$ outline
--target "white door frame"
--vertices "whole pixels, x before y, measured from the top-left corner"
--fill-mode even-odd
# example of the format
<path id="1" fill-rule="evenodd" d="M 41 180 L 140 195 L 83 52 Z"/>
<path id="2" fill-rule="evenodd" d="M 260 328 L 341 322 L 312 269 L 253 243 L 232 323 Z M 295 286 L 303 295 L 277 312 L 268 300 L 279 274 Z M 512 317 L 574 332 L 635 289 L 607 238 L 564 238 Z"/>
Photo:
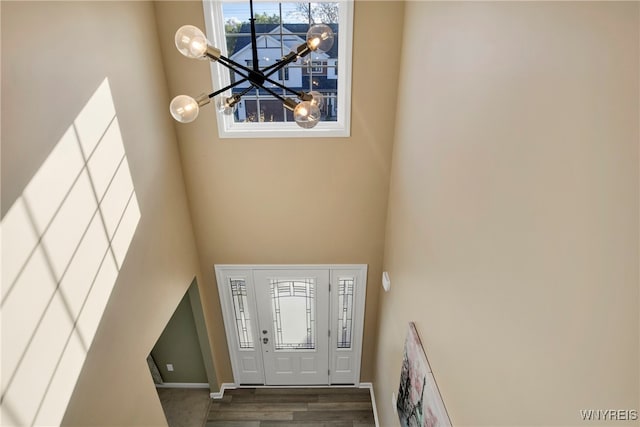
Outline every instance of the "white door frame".
<path id="1" fill-rule="evenodd" d="M 330 296 L 329 311 L 330 315 L 329 328 L 329 364 L 328 383 L 336 385 L 352 384 L 359 387 L 364 323 L 364 315 L 366 295 L 367 264 L 257 265 L 225 265 L 214 265 L 232 369 L 235 386 L 265 384 L 264 368 L 260 343 L 260 326 L 258 321 L 253 274 L 253 270 L 328 270 L 330 274 Z M 245 281 L 247 289 L 247 306 L 252 321 L 251 336 L 254 345 L 250 348 L 240 348 L 230 287 L 230 279 L 240 279 Z M 351 344 L 350 348 L 338 348 L 338 319 L 338 285 L 341 278 L 353 279 L 354 285 Z"/>

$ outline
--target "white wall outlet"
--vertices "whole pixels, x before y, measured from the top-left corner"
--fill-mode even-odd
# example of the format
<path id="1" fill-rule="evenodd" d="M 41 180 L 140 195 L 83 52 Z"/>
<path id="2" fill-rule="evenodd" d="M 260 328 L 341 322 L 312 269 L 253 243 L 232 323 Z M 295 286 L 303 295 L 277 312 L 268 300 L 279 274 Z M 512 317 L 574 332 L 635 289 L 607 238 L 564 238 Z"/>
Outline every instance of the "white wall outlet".
<path id="1" fill-rule="evenodd" d="M 166 364 L 167 371 L 171 372 L 175 371 L 174 370 L 173 364 Z"/>
<path id="2" fill-rule="evenodd" d="M 392 392 L 392 404 L 393 410 L 396 415 L 398 415 L 397 412 L 397 402 L 396 393 L 394 392 Z"/>

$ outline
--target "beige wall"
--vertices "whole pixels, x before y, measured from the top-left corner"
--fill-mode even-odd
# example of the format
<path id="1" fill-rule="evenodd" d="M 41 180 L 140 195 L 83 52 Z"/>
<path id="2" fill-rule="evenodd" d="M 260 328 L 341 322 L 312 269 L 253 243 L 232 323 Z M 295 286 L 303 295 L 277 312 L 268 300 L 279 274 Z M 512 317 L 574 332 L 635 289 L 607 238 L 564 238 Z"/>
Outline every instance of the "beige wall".
<path id="1" fill-rule="evenodd" d="M 64 420 L 65 425 L 87 426 L 92 425 L 167 425 L 145 361 L 153 345 L 197 272 L 197 261 L 190 219 L 187 207 L 174 127 L 166 108 L 169 99 L 158 48 L 153 4 L 146 2 L 8 2 L 2 1 L 2 211 L 3 217 L 57 142 L 104 79 L 108 77 L 141 215 L 137 229 L 81 374 Z"/>
<path id="2" fill-rule="evenodd" d="M 369 265 L 369 281 L 365 319 L 365 334 L 361 379 L 371 381 L 376 328 L 377 303 L 380 280 L 395 105 L 399 50 L 403 7 L 401 3 L 356 1 L 355 8 L 351 138 L 336 139 L 249 139 L 219 140 L 214 109 L 207 105 L 196 122 L 177 126 L 187 188 L 204 279 L 201 283 L 204 306 L 210 327 L 217 375 L 221 382 L 233 381 L 213 270 L 214 263 L 365 263 Z M 194 95 L 212 89 L 208 63 L 183 58 L 173 45 L 173 35 L 179 26 L 190 23 L 204 29 L 202 2 L 160 2 L 156 4 L 160 39 L 171 96 L 183 93 Z M 382 61 L 381 52 L 385 53 L 388 62 Z M 382 38 L 380 28 L 386 28 Z"/>
<path id="3" fill-rule="evenodd" d="M 407 2 L 405 28 L 384 263 L 391 276 L 392 290 L 380 296 L 378 353 L 374 380 L 382 426 L 398 425 L 390 403 L 391 392 L 397 391 L 407 321 L 415 321 L 454 425 L 581 425 L 579 409 L 639 409 L 638 261 L 639 3 L 461 3 Z"/>

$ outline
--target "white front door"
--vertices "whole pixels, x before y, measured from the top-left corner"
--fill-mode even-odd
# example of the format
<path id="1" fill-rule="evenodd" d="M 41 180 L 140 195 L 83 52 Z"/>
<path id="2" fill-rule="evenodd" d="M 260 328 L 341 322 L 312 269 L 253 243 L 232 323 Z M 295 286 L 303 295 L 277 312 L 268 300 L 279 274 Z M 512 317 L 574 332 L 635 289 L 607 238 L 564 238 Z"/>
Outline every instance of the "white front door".
<path id="1" fill-rule="evenodd" d="M 359 379 L 366 287 L 366 265 L 267 266 L 229 265 L 216 265 L 215 270 L 235 383 L 239 385 L 300 385 L 359 384 Z"/>
<path id="2" fill-rule="evenodd" d="M 329 270 L 254 270 L 254 282 L 260 327 L 259 335 L 263 356 L 265 382 L 269 385 L 290 385 L 329 384 L 329 349 L 328 345 L 329 325 Z"/>

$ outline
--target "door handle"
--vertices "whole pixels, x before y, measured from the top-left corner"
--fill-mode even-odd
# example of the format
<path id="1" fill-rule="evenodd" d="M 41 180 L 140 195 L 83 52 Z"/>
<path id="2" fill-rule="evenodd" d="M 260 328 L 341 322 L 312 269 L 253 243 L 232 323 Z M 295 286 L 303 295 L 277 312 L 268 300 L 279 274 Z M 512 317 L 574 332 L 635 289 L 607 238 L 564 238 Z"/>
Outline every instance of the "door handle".
<path id="1" fill-rule="evenodd" d="M 263 341 L 263 344 L 267 344 L 268 342 L 268 338 L 264 337 L 262 341 Z"/>

